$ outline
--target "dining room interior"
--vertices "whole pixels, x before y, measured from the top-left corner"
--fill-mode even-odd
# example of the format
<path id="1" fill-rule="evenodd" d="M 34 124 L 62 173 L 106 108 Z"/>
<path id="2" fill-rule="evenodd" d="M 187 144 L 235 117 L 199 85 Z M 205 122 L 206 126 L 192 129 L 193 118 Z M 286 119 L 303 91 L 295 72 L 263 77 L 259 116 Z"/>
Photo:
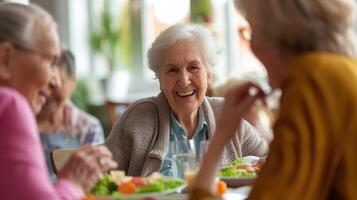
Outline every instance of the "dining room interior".
<path id="1" fill-rule="evenodd" d="M 217 39 L 220 51 L 219 61 L 214 68 L 213 82 L 207 95 L 223 96 L 226 89 L 232 84 L 248 80 L 256 82 L 269 91 L 266 71 L 260 62 L 255 57 L 249 48 L 250 29 L 248 24 L 243 17 L 239 16 L 234 9 L 233 2 L 228 0 L 99 0 L 80 0 L 76 1 L 62 0 L 38 0 L 28 1 L 17 1 L 35 3 L 47 10 L 57 22 L 61 45 L 71 50 L 76 59 L 77 88 L 72 95 L 71 99 L 76 105 L 100 119 L 107 137 L 113 124 L 124 112 L 129 104 L 141 98 L 155 96 L 160 92 L 159 84 L 148 67 L 147 51 L 153 41 L 159 33 L 175 23 L 197 23 L 209 28 Z M 266 114 L 261 113 L 260 120 L 266 127 L 268 123 Z M 105 27 L 107 22 L 109 27 Z"/>
<path id="2" fill-rule="evenodd" d="M 47 185 L 70 199 L 81 196 L 83 200 L 104 199 L 151 199 L 155 200 L 212 199 L 316 199 L 318 192 L 322 191 L 321 199 L 355 199 L 357 195 L 352 189 L 357 186 L 357 179 L 350 169 L 357 165 L 353 142 L 357 141 L 352 132 L 357 131 L 355 111 L 357 102 L 356 84 L 357 28 L 357 0 L 331 0 L 331 2 L 296 0 L 279 1 L 241 0 L 0 0 L 0 40 L 0 128 L 18 134 L 23 132 L 40 133 L 29 142 L 10 146 L 20 148 L 19 152 L 26 153 L 20 146 L 34 145 L 36 159 L 30 164 L 41 168 L 39 181 L 43 187 Z M 13 123 L 1 123 L 8 115 L 5 111 L 9 102 L 14 103 Z M 7 151 L 4 146 L 0 151 L 0 165 L 6 165 L 3 158 Z M 26 96 L 31 85 L 38 95 Z M 16 200 L 14 192 L 8 192 L 5 196 Z M 15 101 L 5 100 L 12 91 Z M 33 199 L 46 199 L 47 195 L 41 194 Z M 17 129 L 16 123 L 23 124 L 24 130 Z M 45 153 L 40 156 L 36 154 L 39 149 Z M 30 169 L 18 167 L 27 173 Z M 276 196 L 281 191 L 282 197 Z"/>

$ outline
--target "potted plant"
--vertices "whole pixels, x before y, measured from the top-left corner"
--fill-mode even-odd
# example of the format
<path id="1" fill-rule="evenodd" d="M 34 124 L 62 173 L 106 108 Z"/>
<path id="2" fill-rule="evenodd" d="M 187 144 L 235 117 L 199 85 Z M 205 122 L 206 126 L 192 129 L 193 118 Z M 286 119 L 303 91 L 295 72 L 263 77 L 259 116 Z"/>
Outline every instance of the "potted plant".
<path id="1" fill-rule="evenodd" d="M 107 99 L 109 95 L 113 93 L 111 91 L 112 79 L 119 79 L 117 77 L 112 77 L 118 75 L 118 71 L 120 71 L 119 76 L 123 75 L 127 77 L 119 77 L 121 79 L 121 87 L 129 82 L 128 78 L 129 74 L 128 71 L 131 61 L 131 33 L 130 20 L 131 22 L 130 13 L 130 0 L 126 0 L 121 13 L 116 13 L 112 12 L 112 6 L 110 0 L 104 0 L 103 3 L 104 3 L 102 11 L 101 11 L 99 20 L 95 22 L 90 30 L 90 48 L 96 53 L 103 56 L 107 64 L 109 74 L 103 80 L 106 93 L 105 95 Z M 127 91 L 118 91 L 121 93 L 125 93 Z M 127 90 L 126 88 L 121 90 Z"/>
<path id="2" fill-rule="evenodd" d="M 212 19 L 211 20 L 212 10 L 212 6 L 210 0 L 191 0 L 191 12 L 190 10 L 191 16 L 191 21 L 197 23 L 210 23 Z"/>

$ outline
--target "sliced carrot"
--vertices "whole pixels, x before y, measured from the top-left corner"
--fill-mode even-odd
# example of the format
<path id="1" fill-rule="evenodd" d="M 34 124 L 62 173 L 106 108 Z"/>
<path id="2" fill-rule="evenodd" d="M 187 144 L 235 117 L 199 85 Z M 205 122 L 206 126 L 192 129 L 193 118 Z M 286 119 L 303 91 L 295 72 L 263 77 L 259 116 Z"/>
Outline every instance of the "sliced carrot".
<path id="1" fill-rule="evenodd" d="M 227 190 L 227 186 L 225 182 L 224 181 L 220 181 L 217 183 L 216 194 L 218 196 L 223 196 L 223 195 Z"/>
<path id="2" fill-rule="evenodd" d="M 136 192 L 137 190 L 136 185 L 132 182 L 125 182 L 127 183 L 123 183 L 118 186 L 118 191 L 123 194 L 131 194 Z"/>

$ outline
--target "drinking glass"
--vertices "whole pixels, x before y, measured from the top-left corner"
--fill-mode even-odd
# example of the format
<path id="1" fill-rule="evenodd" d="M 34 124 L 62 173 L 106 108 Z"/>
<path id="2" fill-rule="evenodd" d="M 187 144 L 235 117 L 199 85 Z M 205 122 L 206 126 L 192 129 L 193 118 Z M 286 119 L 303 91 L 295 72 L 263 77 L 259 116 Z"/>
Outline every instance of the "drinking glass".
<path id="1" fill-rule="evenodd" d="M 185 172 L 196 170 L 197 166 L 195 150 L 194 145 L 191 145 L 189 140 L 180 140 L 178 141 L 174 141 L 170 143 L 170 152 L 172 155 L 173 161 L 175 165 L 173 172 L 174 177 L 177 177 L 183 179 L 185 178 Z"/>
<path id="2" fill-rule="evenodd" d="M 197 162 L 199 162 L 200 163 L 203 158 L 203 157 L 206 152 L 208 148 L 208 145 L 211 143 L 207 140 L 202 140 L 204 141 L 200 141 L 199 145 L 199 149 L 197 155 Z"/>

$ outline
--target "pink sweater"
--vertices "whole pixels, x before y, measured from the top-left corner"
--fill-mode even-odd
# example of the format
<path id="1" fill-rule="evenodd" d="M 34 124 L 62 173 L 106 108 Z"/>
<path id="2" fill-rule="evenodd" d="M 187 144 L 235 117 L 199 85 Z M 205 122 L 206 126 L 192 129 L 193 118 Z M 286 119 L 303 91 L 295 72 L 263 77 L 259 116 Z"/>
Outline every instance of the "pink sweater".
<path id="1" fill-rule="evenodd" d="M 64 200 L 80 199 L 84 194 L 67 180 L 59 179 L 55 185 L 52 184 L 48 175 L 43 152 L 35 119 L 32 111 L 24 97 L 14 90 L 6 87 L 0 87 L 0 133 L 1 137 L 0 142 L 0 195 L 1 199 L 11 200 L 14 199 L 49 200 L 66 199 Z"/>

